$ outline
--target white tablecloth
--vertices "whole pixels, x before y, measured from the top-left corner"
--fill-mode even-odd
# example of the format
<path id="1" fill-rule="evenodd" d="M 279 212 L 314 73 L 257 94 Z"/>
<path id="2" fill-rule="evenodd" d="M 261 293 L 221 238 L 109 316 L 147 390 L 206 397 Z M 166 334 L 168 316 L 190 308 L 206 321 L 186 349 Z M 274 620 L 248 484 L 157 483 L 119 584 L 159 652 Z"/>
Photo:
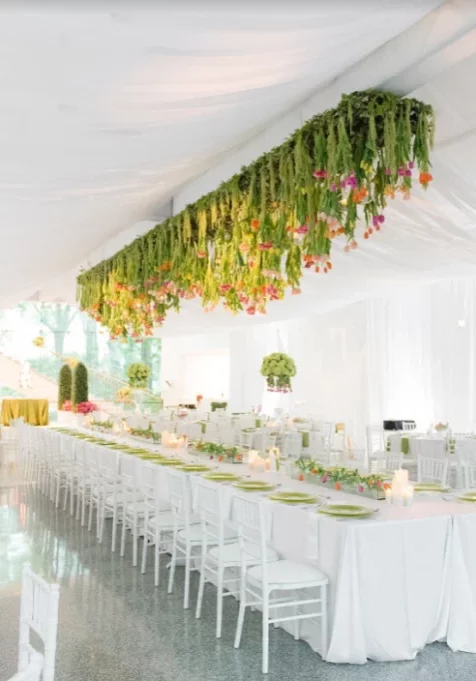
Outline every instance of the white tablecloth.
<path id="1" fill-rule="evenodd" d="M 448 501 L 432 496 L 417 497 L 413 507 L 388 506 L 383 502 L 325 489 L 275 474 L 286 490 L 296 488 L 316 494 L 326 494 L 333 501 L 364 504 L 379 510 L 371 519 L 357 521 L 339 520 L 320 515 L 313 510 L 268 502 L 272 523 L 272 543 L 283 556 L 317 565 L 329 576 L 329 644 L 327 660 L 336 663 L 365 663 L 367 659 L 385 661 L 413 659 L 426 644 L 439 640 L 446 640 L 451 649 L 476 653 L 476 505 Z M 319 644 L 319 632 L 315 624 L 303 619 L 300 635 L 317 651 Z M 248 471 L 245 465 L 219 464 L 220 469 L 242 474 Z M 272 479 L 273 474 L 253 474 L 253 478 Z M 164 467 L 163 488 L 166 497 L 166 471 Z M 153 448 L 171 454 L 171 449 Z M 231 496 L 235 492 L 231 485 L 228 489 Z"/>

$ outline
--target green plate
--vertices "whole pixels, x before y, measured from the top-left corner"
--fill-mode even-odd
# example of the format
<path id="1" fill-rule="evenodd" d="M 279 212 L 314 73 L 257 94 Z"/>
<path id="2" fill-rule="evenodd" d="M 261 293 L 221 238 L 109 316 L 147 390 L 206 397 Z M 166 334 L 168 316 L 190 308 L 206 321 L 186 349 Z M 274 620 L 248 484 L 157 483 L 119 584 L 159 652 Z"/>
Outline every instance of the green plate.
<path id="1" fill-rule="evenodd" d="M 184 471 L 185 472 L 206 472 L 210 470 L 209 467 L 206 466 L 202 464 L 187 464 L 180 466 L 180 470 Z"/>
<path id="2" fill-rule="evenodd" d="M 244 491 L 256 492 L 260 492 L 271 491 L 275 489 L 275 485 L 258 480 L 243 480 L 245 481 L 238 482 L 234 484 L 234 487 Z"/>
<path id="3" fill-rule="evenodd" d="M 476 492 L 470 491 L 471 492 L 467 492 L 462 495 L 455 497 L 459 500 L 466 502 L 472 503 L 476 503 Z"/>
<path id="4" fill-rule="evenodd" d="M 212 472 L 201 476 L 208 480 L 218 482 L 233 482 L 241 480 L 240 476 L 234 475 L 233 473 L 221 472 Z"/>
<path id="5" fill-rule="evenodd" d="M 433 482 L 418 482 L 414 484 L 414 492 L 443 492 L 448 491 L 448 487 L 439 483 Z"/>
<path id="6" fill-rule="evenodd" d="M 364 506 L 345 504 L 329 504 L 318 509 L 319 513 L 335 517 L 358 518 L 363 518 L 368 517 L 374 514 L 374 510 Z"/>
<path id="7" fill-rule="evenodd" d="M 183 460 L 177 459 L 167 459 L 163 458 L 165 459 L 156 459 L 156 462 L 161 465 L 166 466 L 183 466 L 184 464 Z"/>
<path id="8" fill-rule="evenodd" d="M 272 494 L 269 497 L 271 500 L 289 504 L 313 504 L 317 503 L 316 497 L 310 494 L 299 492 L 283 491 Z"/>

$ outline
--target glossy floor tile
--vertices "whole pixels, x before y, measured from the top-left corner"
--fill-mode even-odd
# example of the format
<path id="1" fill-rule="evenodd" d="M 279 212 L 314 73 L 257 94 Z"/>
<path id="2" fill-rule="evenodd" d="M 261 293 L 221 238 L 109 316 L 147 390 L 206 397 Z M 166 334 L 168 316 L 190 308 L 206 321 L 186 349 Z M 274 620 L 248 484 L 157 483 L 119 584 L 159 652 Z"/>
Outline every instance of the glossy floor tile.
<path id="1" fill-rule="evenodd" d="M 160 588 L 153 588 L 152 562 L 145 577 L 131 565 L 130 545 L 124 559 L 110 553 L 109 534 L 101 547 L 90 533 L 66 512 L 56 511 L 47 499 L 19 481 L 14 470 L 0 470 L 0 681 L 8 679 L 16 670 L 21 565 L 28 560 L 34 569 L 51 581 L 58 581 L 61 585 L 56 681 L 250 681 L 261 679 L 260 618 L 258 613 L 247 614 L 241 650 L 235 651 L 232 645 L 238 607 L 233 599 L 225 600 L 223 637 L 220 641 L 215 640 L 214 587 L 207 587 L 202 619 L 195 620 L 193 608 L 185 613 L 182 608 L 182 571 L 178 568 L 175 593 L 168 597 L 165 586 L 167 572 L 164 558 Z M 451 652 L 444 643 L 428 646 L 414 661 L 395 663 L 370 663 L 360 666 L 326 664 L 303 642 L 297 642 L 281 630 L 270 629 L 270 681 L 295 681 L 313 679 L 324 681 L 360 681 L 376 679 L 390 681 L 434 680 L 443 681 L 473 681 L 476 673 L 476 656 Z M 192 579 L 192 604 L 194 604 L 198 580 Z"/>

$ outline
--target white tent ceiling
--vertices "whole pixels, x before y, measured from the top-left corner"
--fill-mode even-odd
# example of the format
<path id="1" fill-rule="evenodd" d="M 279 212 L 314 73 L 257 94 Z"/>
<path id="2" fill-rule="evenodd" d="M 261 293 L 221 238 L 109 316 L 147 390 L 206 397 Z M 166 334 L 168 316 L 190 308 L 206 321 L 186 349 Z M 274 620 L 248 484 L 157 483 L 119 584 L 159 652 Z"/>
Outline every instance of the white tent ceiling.
<path id="1" fill-rule="evenodd" d="M 475 20 L 462 1 L 448 4 L 450 15 L 427 14 L 442 4 L 439 0 L 402 1 L 380 0 L 274 3 L 272 13 L 264 0 L 253 4 L 201 2 L 200 7 L 176 1 L 152 11 L 150 3 L 105 3 L 103 11 L 67 12 L 57 5 L 0 10 L 0 38 L 2 105 L 0 109 L 1 177 L 0 228 L 4 247 L 0 251 L 0 305 L 5 306 L 36 293 L 70 300 L 79 263 L 93 262 L 115 248 L 150 226 L 151 222 L 135 223 L 164 216 L 163 204 L 175 194 L 177 206 L 201 187 L 199 177 L 223 161 L 266 145 L 266 130 L 292 109 L 311 115 L 301 103 L 339 82 L 339 76 L 365 58 L 366 82 L 377 86 L 392 78 L 400 91 L 417 88 L 414 95 L 435 105 L 438 114 L 437 147 L 434 157 L 434 189 L 392 209 L 385 230 L 349 256 L 336 247 L 332 276 L 305 276 L 302 296 L 269 306 L 269 320 L 303 315 L 428 279 L 476 272 L 474 155 L 476 148 L 473 126 L 475 103 L 471 85 L 476 67 L 476 40 L 468 32 Z M 165 333 L 180 333 L 248 321 L 220 310 L 206 316 L 195 303 L 166 323 Z M 429 45 L 417 68 L 409 71 L 410 29 L 414 43 Z M 359 78 L 347 78 L 349 89 L 360 89 Z M 221 169 L 215 184 L 229 171 Z M 387 63 L 379 57 L 386 49 Z"/>

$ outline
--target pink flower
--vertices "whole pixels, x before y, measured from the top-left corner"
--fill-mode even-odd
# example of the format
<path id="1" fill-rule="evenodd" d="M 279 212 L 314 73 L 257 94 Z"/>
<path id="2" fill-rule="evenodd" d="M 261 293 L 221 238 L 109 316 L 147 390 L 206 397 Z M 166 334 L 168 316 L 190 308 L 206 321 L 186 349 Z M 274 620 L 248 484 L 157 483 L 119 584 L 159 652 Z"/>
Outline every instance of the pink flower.
<path id="1" fill-rule="evenodd" d="M 328 476 L 326 475 L 324 475 L 323 477 L 322 475 L 321 482 L 325 484 L 328 480 Z"/>
<path id="2" fill-rule="evenodd" d="M 269 250 L 273 247 L 273 246 L 272 242 L 264 242 L 266 243 L 262 243 L 258 244 L 258 249 L 262 251 Z"/>
<path id="3" fill-rule="evenodd" d="M 358 491 L 361 493 L 363 493 L 365 490 L 364 486 L 361 483 L 358 487 Z"/>
<path id="4" fill-rule="evenodd" d="M 323 179 L 327 178 L 327 171 L 323 170 L 316 170 L 315 172 L 314 170 L 313 176 L 318 179 Z"/>
<path id="5" fill-rule="evenodd" d="M 390 176 L 392 173 L 391 169 L 390 168 L 386 168 L 385 170 L 385 174 L 386 176 Z"/>
<path id="6" fill-rule="evenodd" d="M 414 167 L 414 162 L 412 161 L 411 163 L 410 161 L 408 165 L 410 169 L 413 169 Z"/>
<path id="7" fill-rule="evenodd" d="M 309 229 L 308 225 L 304 224 L 295 229 L 295 231 L 296 234 L 307 234 L 309 230 Z"/>
<path id="8" fill-rule="evenodd" d="M 85 414 L 87 414 L 97 410 L 97 406 L 92 402 L 88 401 L 83 401 L 85 402 L 82 402 L 77 405 L 77 409 L 78 413 Z"/>

